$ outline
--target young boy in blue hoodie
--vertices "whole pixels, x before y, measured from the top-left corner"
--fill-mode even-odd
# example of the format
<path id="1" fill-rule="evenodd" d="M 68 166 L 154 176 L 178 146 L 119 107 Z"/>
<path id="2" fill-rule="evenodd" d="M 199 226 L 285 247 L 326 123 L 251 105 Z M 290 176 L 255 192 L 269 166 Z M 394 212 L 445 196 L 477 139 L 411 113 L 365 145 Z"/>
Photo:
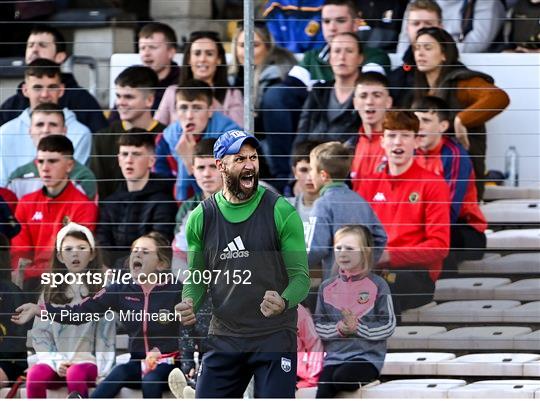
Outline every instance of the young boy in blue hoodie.
<path id="1" fill-rule="evenodd" d="M 213 89 L 206 83 L 199 80 L 189 80 L 176 90 L 176 109 L 178 116 L 178 121 L 172 123 L 164 131 L 162 137 L 157 140 L 156 151 L 157 161 L 154 169 L 157 174 L 176 176 L 175 196 L 178 201 L 183 201 L 201 191 L 197 185 L 192 173 L 192 159 L 195 146 L 201 139 L 216 138 L 226 131 L 237 129 L 241 129 L 236 123 L 221 113 L 211 109 L 213 98 Z"/>
<path id="2" fill-rule="evenodd" d="M 350 170 L 351 160 L 351 155 L 348 149 L 339 142 L 335 141 L 321 144 L 314 148 L 310 154 L 311 177 L 315 188 L 319 190 L 320 197 L 316 200 L 310 214 L 309 226 L 305 233 L 308 246 L 308 261 L 311 269 L 320 265 L 323 281 L 330 277 L 334 263 L 333 246 L 333 239 L 337 230 L 346 225 L 359 225 L 366 226 L 374 237 L 374 262 L 378 260 L 386 246 L 387 239 L 386 232 L 369 204 L 360 196 L 349 188 L 345 183 Z"/>

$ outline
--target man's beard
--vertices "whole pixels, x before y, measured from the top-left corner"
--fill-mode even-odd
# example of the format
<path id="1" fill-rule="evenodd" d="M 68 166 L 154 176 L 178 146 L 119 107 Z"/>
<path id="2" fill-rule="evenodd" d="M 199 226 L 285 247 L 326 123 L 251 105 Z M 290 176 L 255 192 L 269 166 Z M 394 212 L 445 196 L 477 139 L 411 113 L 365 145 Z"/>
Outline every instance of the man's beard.
<path id="1" fill-rule="evenodd" d="M 259 175 L 258 171 L 254 170 L 253 171 L 242 171 L 236 176 L 232 174 L 227 170 L 226 173 L 225 185 L 228 191 L 239 200 L 242 201 L 249 199 L 257 190 L 258 186 L 258 181 Z M 248 175 L 246 174 L 253 173 L 253 186 L 250 188 L 244 189 L 241 184 L 241 176 Z"/>

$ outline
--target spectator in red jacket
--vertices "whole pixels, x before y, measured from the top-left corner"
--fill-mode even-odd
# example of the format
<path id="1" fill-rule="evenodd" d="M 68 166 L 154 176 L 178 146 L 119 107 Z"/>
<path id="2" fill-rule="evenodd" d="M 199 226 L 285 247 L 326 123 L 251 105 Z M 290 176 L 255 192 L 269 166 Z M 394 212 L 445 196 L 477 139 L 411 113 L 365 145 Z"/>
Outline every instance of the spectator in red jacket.
<path id="1" fill-rule="evenodd" d="M 418 148 L 416 154 L 416 159 L 421 166 L 445 179 L 450 189 L 451 205 L 451 252 L 445 263 L 445 276 L 451 276 L 458 263 L 464 260 L 477 260 L 482 258 L 485 250 L 487 241 L 484 232 L 487 227 L 487 222 L 478 204 L 474 170 L 469 154 L 454 138 L 444 135 L 451 125 L 451 117 L 448 103 L 439 97 L 427 96 L 412 104 L 420 123 L 420 129 L 418 137 Z"/>
<path id="2" fill-rule="evenodd" d="M 362 124 L 359 129 L 358 138 L 351 167 L 352 189 L 358 192 L 358 188 L 362 183 L 361 179 L 363 176 L 370 175 L 378 171 L 385 159 L 384 152 L 381 146 L 381 142 L 383 131 L 383 123 L 386 111 L 392 107 L 393 100 L 389 92 L 389 85 L 387 77 L 377 72 L 369 72 L 361 74 L 357 80 L 353 101 L 355 109 L 361 118 Z"/>
<path id="3" fill-rule="evenodd" d="M 73 151 L 73 143 L 64 135 L 50 135 L 40 140 L 36 160 L 40 177 L 43 183 L 43 188 L 22 197 L 19 202 L 16 212 L 16 217 L 21 225 L 21 231 L 12 241 L 12 268 L 15 270 L 25 265 L 23 288 L 27 290 L 35 290 L 39 287 L 41 273 L 48 270 L 54 246 L 54 239 L 56 234 L 62 226 L 72 221 L 84 225 L 93 230 L 97 219 L 97 207 L 70 182 L 69 175 L 74 166 Z"/>
<path id="4" fill-rule="evenodd" d="M 397 316 L 404 310 L 422 305 L 432 300 L 435 283 L 441 272 L 443 259 L 447 256 L 450 239 L 450 200 L 448 187 L 442 177 L 424 169 L 412 158 L 417 144 L 417 135 L 420 123 L 414 113 L 407 111 L 388 111 L 383 124 L 384 133 L 381 143 L 388 160 L 387 165 L 382 171 L 364 180 L 360 188 L 361 195 L 369 202 L 383 225 L 388 236 L 387 247 L 379 261 L 379 267 L 383 269 L 383 276 L 390 286 Z"/>

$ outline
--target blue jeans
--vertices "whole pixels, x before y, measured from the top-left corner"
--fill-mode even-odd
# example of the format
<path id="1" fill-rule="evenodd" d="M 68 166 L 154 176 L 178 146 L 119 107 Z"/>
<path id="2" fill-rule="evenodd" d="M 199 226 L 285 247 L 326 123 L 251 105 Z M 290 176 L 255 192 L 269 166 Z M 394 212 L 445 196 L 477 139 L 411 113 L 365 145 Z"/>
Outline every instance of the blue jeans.
<path id="1" fill-rule="evenodd" d="M 141 363 L 139 359 L 125 364 L 117 365 L 97 387 L 89 398 L 114 398 L 120 391 L 122 387 L 127 387 L 135 389 L 142 389 L 143 398 L 162 398 L 163 391 L 168 391 L 168 376 L 171 370 L 175 368 L 175 365 L 165 364 L 158 364 L 154 371 L 147 373 L 142 379 L 141 372 Z"/>

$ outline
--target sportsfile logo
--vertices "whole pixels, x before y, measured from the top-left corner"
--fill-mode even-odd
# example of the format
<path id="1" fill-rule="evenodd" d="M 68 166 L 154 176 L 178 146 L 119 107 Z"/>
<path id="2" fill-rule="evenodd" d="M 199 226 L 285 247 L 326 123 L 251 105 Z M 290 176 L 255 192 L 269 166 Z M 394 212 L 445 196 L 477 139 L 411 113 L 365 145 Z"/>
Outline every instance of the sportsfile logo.
<path id="1" fill-rule="evenodd" d="M 225 247 L 220 255 L 220 260 L 232 259 L 245 258 L 249 257 L 249 251 L 246 250 L 244 245 L 240 236 L 236 236 L 234 240 L 229 243 L 226 248 Z"/>

